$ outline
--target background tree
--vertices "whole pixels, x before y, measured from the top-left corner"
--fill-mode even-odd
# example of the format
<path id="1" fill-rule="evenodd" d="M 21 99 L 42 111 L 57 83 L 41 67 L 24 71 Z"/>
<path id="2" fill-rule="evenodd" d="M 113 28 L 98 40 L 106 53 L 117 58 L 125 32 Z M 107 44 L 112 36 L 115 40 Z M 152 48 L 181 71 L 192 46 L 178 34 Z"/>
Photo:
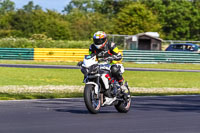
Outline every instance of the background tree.
<path id="1" fill-rule="evenodd" d="M 80 10 L 77 9 L 75 10 L 66 16 L 65 16 L 67 21 L 70 23 L 70 28 L 72 39 L 77 40 L 87 40 L 91 38 L 95 31 L 96 32 L 97 30 L 101 30 L 109 32 L 112 24 L 111 23 L 107 18 L 105 15 L 98 13 L 85 13 L 80 11 Z"/>
<path id="2" fill-rule="evenodd" d="M 143 4 L 137 3 L 133 3 L 128 6 L 124 8 L 119 12 L 114 20 L 115 22 L 115 28 L 116 34 L 132 35 L 149 31 L 156 32 L 157 32 L 161 31 L 161 27 L 158 21 L 156 16 L 152 14 L 152 12 L 146 8 Z"/>
<path id="3" fill-rule="evenodd" d="M 95 11 L 95 7 L 99 6 L 100 5 L 100 1 L 98 0 L 71 0 L 68 5 L 65 6 L 63 12 L 66 12 L 68 14 L 74 10 L 72 9 L 76 9 L 83 12 L 93 12 Z"/>
<path id="4" fill-rule="evenodd" d="M 23 6 L 23 10 L 27 12 L 32 12 L 34 10 L 42 10 L 42 7 L 38 5 L 34 5 L 34 2 L 33 1 L 29 1 L 28 4 Z"/>
<path id="5" fill-rule="evenodd" d="M 48 12 L 44 14 L 47 16 L 48 16 L 45 23 L 46 27 L 45 28 L 45 32 L 48 37 L 50 37 L 55 40 L 71 40 L 72 36 L 71 38 L 70 23 L 64 19 L 63 15 L 60 14 L 56 12 L 49 10 L 46 11 Z"/>
<path id="6" fill-rule="evenodd" d="M 101 6 L 96 6 L 95 8 L 97 9 L 95 10 L 103 14 L 107 14 L 108 17 L 112 17 L 121 11 L 119 10 L 127 6 L 132 3 L 133 3 L 134 0 L 102 0 L 101 4 L 99 5 Z"/>
<path id="7" fill-rule="evenodd" d="M 4 1 L 0 1 L 0 14 L 3 14 L 7 12 L 14 11 L 15 9 L 15 3 L 9 0 L 2 0 Z"/>
<path id="8" fill-rule="evenodd" d="M 69 23 L 62 18 L 60 14 L 57 13 L 52 11 L 45 12 L 41 10 L 34 10 L 30 13 L 23 10 L 19 10 L 14 14 L 13 14 L 11 22 L 10 22 L 13 28 L 23 33 L 23 36 L 28 37 L 29 37 L 33 34 L 44 34 L 56 40 L 63 39 L 65 40 L 70 39 L 69 30 Z"/>
<path id="9" fill-rule="evenodd" d="M 107 16 L 111 17 L 119 12 L 121 8 L 122 8 L 128 5 L 134 1 L 135 0 L 100 0 L 102 1 L 96 0 L 71 0 L 71 2 L 64 8 L 63 12 L 69 13 L 74 9 L 78 9 L 79 11 L 88 12 L 99 12 L 99 13 L 107 15 Z"/>
<path id="10" fill-rule="evenodd" d="M 159 21 L 162 26 L 162 30 L 165 34 L 165 39 L 174 40 L 199 40 L 200 35 L 199 31 L 200 31 L 199 19 L 200 15 L 200 8 L 198 8 L 198 5 L 196 1 L 193 2 L 188 0 L 181 0 L 177 1 L 167 0 L 155 0 L 149 1 L 146 0 L 141 2 L 148 6 L 148 8 L 152 10 L 154 14 L 157 14 L 158 18 Z"/>
<path id="11" fill-rule="evenodd" d="M 67 40 L 87 40 L 91 38 L 94 32 L 101 30 L 111 34 L 129 34 L 131 35 L 149 31 L 159 32 L 162 36 L 161 37 L 166 40 L 199 40 L 200 36 L 200 0 L 181 0 L 177 1 L 169 0 L 102 0 L 71 0 L 64 10 L 65 14 L 62 14 L 48 9 L 44 11 L 39 5 L 34 5 L 33 1 L 28 2 L 22 9 L 15 9 L 15 4 L 10 0 L 0 0 L 0 37 L 14 36 L 19 37 L 29 37 L 33 34 L 44 34 L 56 40 L 62 39 Z"/>

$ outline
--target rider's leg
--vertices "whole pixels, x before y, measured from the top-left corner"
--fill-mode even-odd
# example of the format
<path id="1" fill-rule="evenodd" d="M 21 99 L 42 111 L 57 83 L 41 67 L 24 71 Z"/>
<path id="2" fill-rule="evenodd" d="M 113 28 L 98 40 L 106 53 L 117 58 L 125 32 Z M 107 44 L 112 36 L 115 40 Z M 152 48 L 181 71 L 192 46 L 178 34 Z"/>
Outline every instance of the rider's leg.
<path id="1" fill-rule="evenodd" d="M 124 79 L 122 75 L 123 71 L 122 73 L 121 68 L 122 66 L 114 64 L 114 65 L 111 66 L 111 70 L 112 76 L 116 78 L 120 85 L 124 85 L 123 84 Z"/>

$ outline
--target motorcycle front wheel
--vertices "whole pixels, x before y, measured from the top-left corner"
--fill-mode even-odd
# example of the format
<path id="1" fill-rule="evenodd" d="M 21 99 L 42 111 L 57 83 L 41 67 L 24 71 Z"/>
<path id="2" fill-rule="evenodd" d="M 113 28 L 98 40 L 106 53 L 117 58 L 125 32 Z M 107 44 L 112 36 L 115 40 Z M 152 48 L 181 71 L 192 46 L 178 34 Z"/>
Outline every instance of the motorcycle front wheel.
<path id="1" fill-rule="evenodd" d="M 90 84 L 86 84 L 84 90 L 84 101 L 87 108 L 89 112 L 93 114 L 97 114 L 100 110 L 101 105 L 100 104 L 100 98 L 95 94 L 94 85 Z"/>

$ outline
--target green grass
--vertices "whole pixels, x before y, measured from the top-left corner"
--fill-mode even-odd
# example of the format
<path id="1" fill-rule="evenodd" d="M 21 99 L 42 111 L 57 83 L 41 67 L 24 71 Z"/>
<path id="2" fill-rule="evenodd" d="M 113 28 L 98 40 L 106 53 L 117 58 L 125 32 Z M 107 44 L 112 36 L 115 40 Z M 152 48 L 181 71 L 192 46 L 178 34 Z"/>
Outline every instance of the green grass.
<path id="1" fill-rule="evenodd" d="M 63 61 L 55 62 L 51 62 L 37 61 L 23 60 L 0 60 L 0 64 L 28 64 L 43 65 L 75 65 L 73 66 L 77 65 L 77 62 L 67 62 Z"/>
<path id="2" fill-rule="evenodd" d="M 36 85 L 34 86 L 41 85 L 82 85 L 82 81 L 81 83 L 83 77 L 81 72 L 80 70 L 62 69 L 42 69 L 24 68 L 14 68 L 0 67 L 0 74 L 1 72 L 0 81 L 0 86 L 11 85 Z"/>
<path id="3" fill-rule="evenodd" d="M 14 68 L 0 67 L 0 74 L 1 72 L 0 81 L 0 86 L 11 85 L 32 85 L 36 86 L 41 85 L 84 85 L 82 82 L 83 76 L 80 70 L 68 69 L 51 69 L 29 68 Z M 183 88 L 200 88 L 200 83 L 199 81 L 200 73 L 188 72 L 146 72 L 130 71 L 126 71 L 124 74 L 124 78 L 128 81 L 130 86 L 139 87 L 151 88 L 155 87 L 159 88 L 162 87 Z"/>
<path id="4" fill-rule="evenodd" d="M 0 74 L 1 72 L 0 80 L 0 86 L 5 86 L 14 85 L 18 86 L 23 85 L 33 86 L 54 85 L 79 85 L 83 86 L 84 84 L 82 82 L 83 76 L 80 70 L 66 69 L 49 69 L 27 68 L 14 68 L 0 67 Z M 199 81 L 200 73 L 186 72 L 147 72 L 129 71 L 124 72 L 124 77 L 128 82 L 130 87 L 147 88 L 147 89 L 152 88 L 196 88 L 200 89 L 200 83 Z M 25 92 L 17 93 L 13 93 L 7 92 L 0 92 L 0 100 L 13 99 L 22 99 L 51 98 L 74 97 L 78 97 L 82 96 L 82 93 L 75 93 L 65 92 L 63 93 L 58 91 L 54 93 L 29 93 Z M 144 92 L 134 93 L 134 95 L 158 95 L 191 94 L 200 94 L 199 90 L 195 91 L 191 91 L 184 92 L 180 91 L 174 92 L 165 91 L 161 93 L 159 92 L 148 93 Z"/>
<path id="5" fill-rule="evenodd" d="M 11 93 L 0 93 L 0 100 L 13 100 L 28 99 L 46 99 L 61 98 L 79 97 L 82 97 L 83 95 L 83 93 L 79 93 L 75 92 L 77 93 L 73 92 L 75 93 L 23 93 L 19 94 Z"/>
<path id="6" fill-rule="evenodd" d="M 124 63 L 124 67 L 134 67 L 138 68 L 136 67 L 141 68 L 152 68 L 167 69 L 181 69 L 196 70 L 200 70 L 200 64 L 182 64 L 170 63 L 166 63 L 150 64 L 138 64 L 129 62 L 125 62 L 127 63 Z"/>
<path id="7" fill-rule="evenodd" d="M 128 71 L 130 72 L 125 72 L 124 76 L 128 81 L 130 86 L 138 87 L 151 88 L 160 88 L 164 87 L 179 88 L 200 88 L 200 83 L 199 81 L 200 73 L 184 72 L 144 72 Z"/>
<path id="8" fill-rule="evenodd" d="M 124 67 L 128 67 L 143 68 L 151 68 L 168 69 L 181 69 L 196 70 L 200 70 L 200 64 L 182 64 L 170 63 L 166 63 L 150 64 L 139 64 L 128 62 L 123 62 Z M 28 61 L 12 60 L 0 60 L 0 64 L 32 64 L 49 65 L 75 65 L 78 63 L 76 62 L 67 62 L 63 61 L 59 62 L 51 62 L 35 61 Z"/>

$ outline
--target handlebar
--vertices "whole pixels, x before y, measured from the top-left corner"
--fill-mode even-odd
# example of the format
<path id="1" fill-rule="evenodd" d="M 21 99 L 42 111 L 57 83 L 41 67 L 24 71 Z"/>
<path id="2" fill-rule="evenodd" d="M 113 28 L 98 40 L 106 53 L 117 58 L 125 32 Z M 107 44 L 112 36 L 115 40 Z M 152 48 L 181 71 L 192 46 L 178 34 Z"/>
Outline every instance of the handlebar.
<path id="1" fill-rule="evenodd" d="M 98 62 L 103 62 L 104 61 L 109 62 L 114 60 L 113 57 L 109 57 L 107 58 L 102 58 L 98 59 Z"/>

